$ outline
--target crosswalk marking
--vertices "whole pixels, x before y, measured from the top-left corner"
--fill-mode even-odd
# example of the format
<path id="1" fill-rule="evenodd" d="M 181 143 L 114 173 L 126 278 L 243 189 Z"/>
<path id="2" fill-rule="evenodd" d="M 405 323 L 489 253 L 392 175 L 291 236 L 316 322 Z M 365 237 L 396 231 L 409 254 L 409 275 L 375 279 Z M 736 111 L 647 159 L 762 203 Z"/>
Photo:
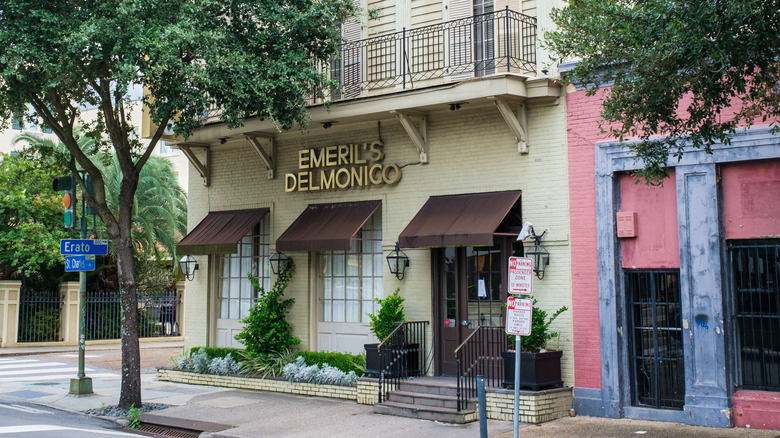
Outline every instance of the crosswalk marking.
<path id="1" fill-rule="evenodd" d="M 66 381 L 72 378 L 76 378 L 78 370 L 77 364 L 35 359 L 23 359 L 5 358 L 0 361 L 0 383 L 29 382 Z M 88 377 L 95 378 L 116 378 L 119 374 L 111 371 L 103 370 L 96 371 L 95 369 L 87 367 L 85 371 Z"/>

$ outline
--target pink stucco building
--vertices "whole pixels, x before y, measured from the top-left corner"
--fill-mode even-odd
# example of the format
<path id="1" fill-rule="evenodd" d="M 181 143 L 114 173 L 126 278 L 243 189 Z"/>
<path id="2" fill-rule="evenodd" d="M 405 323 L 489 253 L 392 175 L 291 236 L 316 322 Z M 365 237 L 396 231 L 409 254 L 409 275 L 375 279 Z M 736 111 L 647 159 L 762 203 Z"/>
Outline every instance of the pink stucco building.
<path id="1" fill-rule="evenodd" d="M 600 96 L 587 97 L 585 91 L 570 85 L 566 96 L 568 125 L 573 327 L 575 366 L 574 409 L 580 414 L 671 421 L 698 425 L 780 428 L 780 136 L 761 124 L 735 133 L 729 146 L 715 145 L 712 154 L 690 149 L 680 161 L 670 159 L 671 175 L 660 188 L 637 184 L 630 172 L 641 165 L 619 142 L 599 135 Z M 565 72 L 571 65 L 560 65 Z"/>

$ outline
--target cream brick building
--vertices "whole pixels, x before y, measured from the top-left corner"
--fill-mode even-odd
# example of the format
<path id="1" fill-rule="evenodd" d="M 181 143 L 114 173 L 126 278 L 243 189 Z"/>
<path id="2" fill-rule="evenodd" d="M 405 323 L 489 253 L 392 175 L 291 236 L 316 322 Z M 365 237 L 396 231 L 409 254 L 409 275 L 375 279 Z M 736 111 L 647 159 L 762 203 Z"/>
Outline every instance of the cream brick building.
<path id="1" fill-rule="evenodd" d="M 523 245 L 515 240 L 524 221 L 532 223 L 550 257 L 542 280 L 534 278 L 534 296 L 547 311 L 571 304 L 565 101 L 561 85 L 544 69 L 549 63 L 536 40 L 552 5 L 545 2 L 438 1 L 434 0 L 362 1 L 362 10 L 378 14 L 378 19 L 360 18 L 343 26 L 348 42 L 341 61 L 330 70 L 343 86 L 329 110 L 319 101 L 310 106 L 312 122 L 307 131 L 278 132 L 271 123 L 247 119 L 245 127 L 231 131 L 214 116 L 185 141 L 174 144 L 190 157 L 189 200 L 189 233 L 178 250 L 197 259 L 200 268 L 187 286 L 185 309 L 186 348 L 202 345 L 239 346 L 234 339 L 255 294 L 245 277 L 250 270 L 268 288 L 275 277 L 269 270 L 269 257 L 279 250 L 295 261 L 296 271 L 285 296 L 296 299 L 289 317 L 303 349 L 358 352 L 375 339 L 368 329 L 366 314 L 375 311 L 374 297 L 383 297 L 400 287 L 409 320 L 429 321 L 426 349 L 430 375 L 453 374 L 453 349 L 481 325 L 504 325 L 509 255 L 523 255 Z M 573 384 L 570 312 L 564 312 L 552 327 L 561 334 L 557 348 L 563 350 L 563 381 Z M 402 281 L 390 273 L 386 259 L 398 242 L 410 261 Z M 242 231 L 241 237 L 220 240 L 219 231 Z M 397 43 L 391 47 L 378 45 L 377 36 L 393 37 Z M 436 201 L 461 212 L 441 216 Z M 533 240 L 524 241 L 525 251 L 533 247 Z"/>

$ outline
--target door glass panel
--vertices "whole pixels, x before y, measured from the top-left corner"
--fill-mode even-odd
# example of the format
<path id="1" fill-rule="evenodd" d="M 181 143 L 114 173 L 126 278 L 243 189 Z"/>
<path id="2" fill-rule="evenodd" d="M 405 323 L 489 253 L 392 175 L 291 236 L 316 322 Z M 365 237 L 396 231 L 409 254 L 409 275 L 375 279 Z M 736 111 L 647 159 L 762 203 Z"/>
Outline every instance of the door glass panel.
<path id="1" fill-rule="evenodd" d="M 466 248 L 467 285 L 468 290 L 467 319 L 470 328 L 475 329 L 480 325 L 495 326 L 502 324 L 501 314 L 502 310 L 501 291 L 501 252 L 499 246 Z"/>
<path id="2" fill-rule="evenodd" d="M 445 318 L 451 320 L 452 323 L 458 323 L 457 316 L 456 276 L 455 248 L 446 248 L 445 251 L 444 276 L 444 304 L 444 312 Z"/>

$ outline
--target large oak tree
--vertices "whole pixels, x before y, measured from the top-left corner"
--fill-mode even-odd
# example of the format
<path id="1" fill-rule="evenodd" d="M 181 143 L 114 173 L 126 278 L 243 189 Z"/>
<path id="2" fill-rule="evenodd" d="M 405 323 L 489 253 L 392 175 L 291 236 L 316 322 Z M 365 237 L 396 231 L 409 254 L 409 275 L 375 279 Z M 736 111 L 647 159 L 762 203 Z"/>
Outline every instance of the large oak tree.
<path id="1" fill-rule="evenodd" d="M 119 405 L 122 409 L 141 405 L 140 369 L 136 304 L 136 282 L 133 269 L 132 210 L 140 173 L 170 120 L 176 120 L 174 131 L 185 138 L 202 123 L 202 114 L 214 105 L 223 109 L 221 118 L 231 127 L 240 126 L 245 118 L 254 116 L 275 121 L 280 130 L 308 124 L 304 98 L 330 85 L 314 65 L 328 61 L 338 50 L 341 23 L 354 12 L 350 0 L 93 0 L 7 0 L 0 5 L 0 117 L 6 128 L 12 117 L 24 115 L 29 106 L 71 152 L 70 171 L 84 169 L 94 180 L 94 197 L 84 196 L 106 227 L 117 253 L 122 314 L 122 380 Z M 122 175 L 116 216 L 107 206 L 104 178 L 98 167 L 80 147 L 73 133 L 78 124 L 100 149 L 113 149 Z M 148 143 L 138 140 L 132 127 L 138 123 L 129 119 L 127 91 L 134 84 L 142 84 L 155 98 L 144 100 L 158 129 Z M 94 121 L 81 120 L 82 104 L 98 106 L 99 117 Z"/>
<path id="2" fill-rule="evenodd" d="M 603 97 L 603 128 L 611 135 L 622 140 L 633 136 L 641 141 L 626 143 L 644 163 L 644 170 L 638 172 L 651 183 L 658 183 L 668 174 L 667 163 L 670 157 L 680 159 L 686 147 L 702 148 L 709 152 L 715 143 L 729 144 L 730 136 L 737 128 L 768 120 L 776 122 L 780 114 L 780 0 L 630 0 L 624 1 L 570 0 L 565 8 L 553 10 L 552 18 L 558 29 L 546 33 L 546 45 L 563 60 L 581 59 L 567 78 L 584 86 L 593 94 L 604 84 L 610 85 Z"/>

